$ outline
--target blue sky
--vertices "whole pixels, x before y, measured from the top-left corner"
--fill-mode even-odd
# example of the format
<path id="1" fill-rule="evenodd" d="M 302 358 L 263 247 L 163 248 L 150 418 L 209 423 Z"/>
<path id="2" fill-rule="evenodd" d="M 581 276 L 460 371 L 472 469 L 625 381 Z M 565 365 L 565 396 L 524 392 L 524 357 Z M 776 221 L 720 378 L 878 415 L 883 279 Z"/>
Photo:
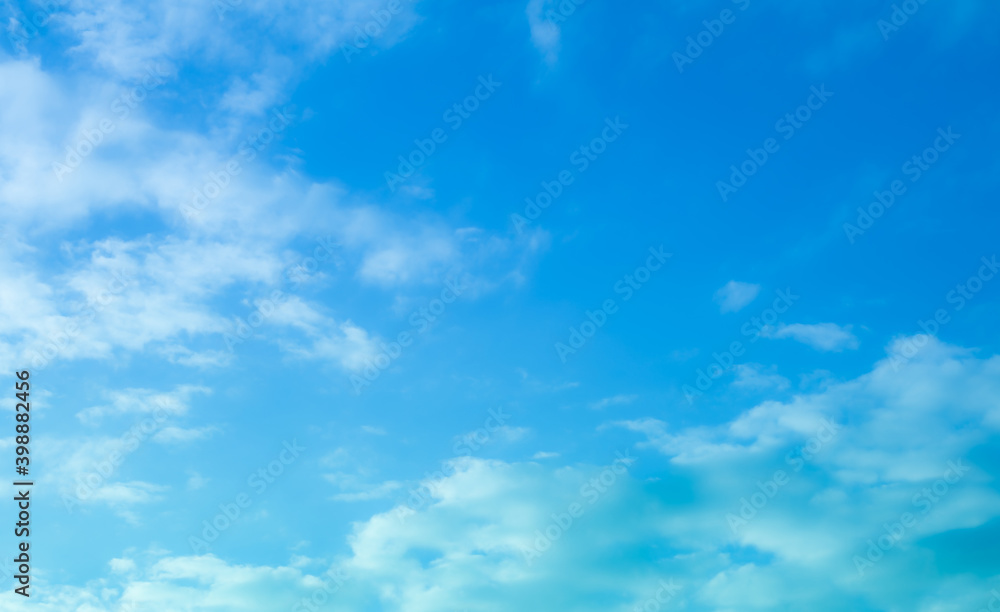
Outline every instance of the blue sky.
<path id="1" fill-rule="evenodd" d="M 4 2 L 5 37 L 0 46 L 0 357 L 7 371 L 31 370 L 33 475 L 32 598 L 14 595 L 11 563 L 2 566 L 4 611 L 531 610 L 981 610 L 1000 598 L 1000 566 L 989 552 L 1000 539 L 996 446 L 1000 432 L 997 255 L 996 8 L 974 2 L 778 4 L 759 0 L 608 3 L 540 0 L 465 4 L 411 0 L 151 2 Z M 14 457 L 13 426 L 0 437 L 2 455 Z M 14 416 L 13 389 L 3 405 Z"/>

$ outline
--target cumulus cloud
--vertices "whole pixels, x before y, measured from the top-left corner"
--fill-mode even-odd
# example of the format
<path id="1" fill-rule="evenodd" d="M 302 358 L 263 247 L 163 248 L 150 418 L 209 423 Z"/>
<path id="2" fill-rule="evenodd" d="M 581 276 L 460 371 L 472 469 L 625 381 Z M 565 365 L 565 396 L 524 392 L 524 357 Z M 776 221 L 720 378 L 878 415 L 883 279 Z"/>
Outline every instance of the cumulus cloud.
<path id="1" fill-rule="evenodd" d="M 336 591 L 337 601 L 351 609 L 377 601 L 381 609 L 411 611 L 451 608 L 482 610 L 531 609 L 541 606 L 626 612 L 644 604 L 664 583 L 677 585 L 671 604 L 694 611 L 799 609 L 844 610 L 912 609 L 922 612 L 961 608 L 974 600 L 968 593 L 989 594 L 988 570 L 972 560 L 955 565 L 945 559 L 960 558 L 987 539 L 1000 513 L 1000 497 L 992 478 L 996 462 L 977 451 L 1000 434 L 1000 357 L 978 358 L 964 350 L 931 340 L 924 350 L 899 365 L 889 356 L 864 375 L 782 401 L 766 401 L 719 425 L 675 428 L 655 418 L 619 423 L 644 438 L 638 462 L 610 479 L 603 465 L 566 465 L 559 467 L 468 458 L 452 460 L 450 474 L 426 483 L 424 503 L 388 510 L 356 524 L 348 540 L 349 553 L 331 565 L 349 578 Z M 295 566 L 238 566 L 210 557 L 166 557 L 143 565 L 117 587 L 123 598 L 194 610 L 230 605 L 252 611 L 292 605 L 329 580 Z M 914 519 L 869 567 L 855 563 L 907 511 Z M 405 485 L 390 481 L 369 490 L 343 491 L 342 500 L 376 499 Z M 98 601 L 96 594 L 79 589 L 70 601 Z M 42 594 L 41 610 L 53 609 L 51 595 Z M 94 610 L 112 609 L 113 603 L 102 603 Z M 244 597 L 252 582 L 256 597 Z"/>

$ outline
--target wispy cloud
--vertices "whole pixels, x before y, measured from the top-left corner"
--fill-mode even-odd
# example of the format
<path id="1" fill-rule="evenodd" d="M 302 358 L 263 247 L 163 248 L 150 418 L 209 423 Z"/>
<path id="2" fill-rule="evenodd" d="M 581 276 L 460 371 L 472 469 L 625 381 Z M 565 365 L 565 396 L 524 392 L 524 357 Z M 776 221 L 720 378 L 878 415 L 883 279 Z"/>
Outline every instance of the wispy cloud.
<path id="1" fill-rule="evenodd" d="M 758 295 L 761 289 L 760 285 L 741 282 L 731 280 L 714 294 L 714 300 L 720 307 L 721 313 L 737 312 L 751 303 Z"/>
<path id="2" fill-rule="evenodd" d="M 782 390 L 789 388 L 790 381 L 777 373 L 777 368 L 773 366 L 768 368 L 758 364 L 740 364 L 736 367 L 736 377 L 732 384 L 734 387 L 758 391 L 767 389 Z"/>
<path id="3" fill-rule="evenodd" d="M 529 0 L 526 10 L 532 42 L 549 65 L 557 63 L 560 46 L 561 28 L 556 23 L 546 17 L 546 10 L 550 10 L 555 3 L 551 0 Z"/>
<path id="4" fill-rule="evenodd" d="M 207 438 L 219 431 L 218 428 L 211 426 L 195 428 L 184 428 L 173 426 L 169 426 L 162 429 L 153 436 L 153 440 L 161 444 L 182 444 Z"/>
<path id="5" fill-rule="evenodd" d="M 590 408 L 599 410 L 611 406 L 628 404 L 634 402 L 638 397 L 638 395 L 632 395 L 620 394 L 613 396 L 603 398 L 590 404 Z"/>
<path id="6" fill-rule="evenodd" d="M 83 421 L 91 421 L 107 416 L 134 413 L 163 413 L 169 415 L 183 415 L 188 411 L 191 399 L 197 395 L 206 395 L 212 393 L 210 388 L 192 385 L 182 385 L 170 392 L 155 391 L 147 389 L 128 389 L 120 391 L 111 391 L 107 393 L 109 400 L 108 404 L 88 408 L 81 411 L 76 415 Z"/>
<path id="7" fill-rule="evenodd" d="M 841 326 L 833 323 L 807 324 L 796 323 L 787 325 L 782 324 L 775 328 L 765 327 L 762 331 L 762 336 L 776 339 L 789 338 L 807 345 L 817 350 L 829 352 L 840 352 L 844 350 L 858 348 L 859 340 L 851 331 L 852 325 Z"/>

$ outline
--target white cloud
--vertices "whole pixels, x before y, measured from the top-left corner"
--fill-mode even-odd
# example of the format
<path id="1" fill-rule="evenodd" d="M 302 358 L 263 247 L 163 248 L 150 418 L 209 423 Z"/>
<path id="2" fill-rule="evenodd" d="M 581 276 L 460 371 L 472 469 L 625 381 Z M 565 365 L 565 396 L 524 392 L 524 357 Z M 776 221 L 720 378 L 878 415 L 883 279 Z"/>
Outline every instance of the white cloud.
<path id="1" fill-rule="evenodd" d="M 384 9 L 384 5 L 374 0 L 353 0 L 349 2 L 313 2 L 294 0 L 279 3 L 270 0 L 206 3 L 189 0 L 170 2 L 159 0 L 143 3 L 120 1 L 73 0 L 56 19 L 62 32 L 79 40 L 73 52 L 97 65 L 125 78 L 141 75 L 145 64 L 165 57 L 177 63 L 202 64 L 204 68 L 224 68 L 242 75 L 229 85 L 229 105 L 236 105 L 232 98 L 252 98 L 280 88 L 306 64 L 322 60 L 355 35 L 355 28 L 362 28 L 374 19 L 372 13 Z M 396 42 L 400 34 L 414 25 L 413 3 L 401 3 L 401 9 L 385 26 L 388 32 L 368 42 L 383 49 Z M 249 33 L 265 32 L 269 35 L 269 45 L 251 46 L 240 44 Z M 295 50 L 280 56 L 278 48 Z M 299 65 L 284 64 L 294 58 Z"/>
<path id="2" fill-rule="evenodd" d="M 93 490 L 89 498 L 90 501 L 101 502 L 113 507 L 121 508 L 138 504 L 146 504 L 164 499 L 161 494 L 169 489 L 166 487 L 140 481 L 130 481 L 126 482 L 117 482 L 109 483 Z M 125 510 L 122 515 L 134 520 L 135 516 Z"/>
<path id="3" fill-rule="evenodd" d="M 386 288 L 441 282 L 446 275 L 476 272 L 469 297 L 508 281 L 518 282 L 531 254 L 544 246 L 535 235 L 514 239 L 452 224 L 431 213 L 415 220 L 393 214 L 335 183 L 316 184 L 262 156 L 251 162 L 236 154 L 241 140 L 267 123 L 263 113 L 287 92 L 296 60 L 230 44 L 254 26 L 267 27 L 270 36 L 309 43 L 295 47 L 311 61 L 318 61 L 382 7 L 378 2 L 325 3 L 293 2 L 274 14 L 266 1 L 228 5 L 222 20 L 211 5 L 187 2 L 134 5 L 73 0 L 53 20 L 53 34 L 72 37 L 81 69 L 61 74 L 37 58 L 0 58 L 0 80 L 20 83 L 0 93 L 0 128 L 7 137 L 0 144 L 0 219 L 9 232 L 0 251 L 0 286 L 18 287 L 19 300 L 0 300 L 0 361 L 46 365 L 53 359 L 108 359 L 129 352 L 163 356 L 169 362 L 203 369 L 227 366 L 234 357 L 220 343 L 204 347 L 206 336 L 220 337 L 232 329 L 232 318 L 219 310 L 218 297 L 224 293 L 278 285 L 289 263 L 287 246 L 304 236 L 327 234 L 340 239 L 334 263 L 321 274 L 334 273 L 348 260 L 358 281 Z M 180 65 L 235 67 L 237 74 L 205 116 L 182 125 L 208 125 L 202 134 L 188 127 L 165 126 L 154 111 L 158 98 L 186 92 L 173 79 Z M 352 371 L 363 367 L 378 336 L 343 317 L 325 313 L 309 321 L 310 341 L 279 344 L 297 354 L 326 359 Z M 58 244 L 57 235 L 95 215 L 125 212 L 156 215 L 166 228 L 159 235 Z M 155 61 L 171 63 L 170 76 L 124 117 L 111 107 Z M 232 159 L 239 159 L 241 170 L 196 217 L 184 219 L 180 208 Z M 54 181 L 53 162 L 65 162 L 67 144 L 75 147 L 104 118 L 115 126 L 74 171 Z M 412 5 L 405 5 L 376 45 L 387 46 L 415 22 Z M 46 255 L 58 247 L 67 258 L 55 263 Z M 29 228 L 41 238 L 24 242 L 22 229 Z M 240 71 L 249 65 L 265 66 L 254 72 Z"/>
<path id="4" fill-rule="evenodd" d="M 210 304 L 220 291 L 236 283 L 258 283 L 276 280 L 281 268 L 279 260 L 236 245 L 202 244 L 168 239 L 155 247 L 147 241 L 107 240 L 85 245 L 64 245 L 74 260 L 62 273 L 48 274 L 48 283 L 37 280 L 43 273 L 32 271 L 30 255 L 11 246 L 0 255 L 11 281 L 34 288 L 34 317 L 14 316 L 5 320 L 0 332 L 0 338 L 8 342 L 9 350 L 19 352 L 23 359 L 41 368 L 54 359 L 109 358 L 118 350 L 140 351 L 150 344 L 162 344 L 159 350 L 171 360 L 196 364 L 226 361 L 217 351 L 196 352 L 177 344 L 181 335 L 221 334 L 229 330 L 226 318 L 214 312 Z"/>
<path id="5" fill-rule="evenodd" d="M 76 56 L 96 58 L 98 69 L 80 71 L 79 81 L 54 73 L 41 60 L 0 58 L 0 80 L 20 83 L 0 93 L 0 127 L 7 136 L 0 144 L 0 220 L 8 232 L 0 247 L 0 287 L 17 287 L 17 299 L 0 299 L 0 363 L 27 363 L 39 370 L 56 360 L 113 359 L 135 354 L 158 356 L 171 363 L 205 370 L 228 366 L 240 356 L 225 339 L 237 330 L 233 319 L 253 312 L 252 299 L 268 296 L 305 257 L 289 248 L 315 235 L 335 244 L 329 263 L 309 279 L 315 284 L 336 276 L 389 290 L 442 285 L 445 278 L 469 278 L 464 300 L 509 282 L 518 283 L 546 242 L 539 232 L 513 238 L 459 225 L 435 213 L 413 218 L 395 214 L 334 182 L 319 185 L 261 155 L 251 162 L 236 154 L 241 140 L 268 119 L 248 115 L 282 85 L 266 75 L 237 77 L 221 111 L 178 126 L 162 124 L 152 98 L 119 118 L 109 107 L 144 61 L 168 52 L 178 65 L 205 52 L 222 52 L 213 30 L 260 19 L 269 14 L 258 1 L 231 8 L 220 26 L 212 6 L 187 3 L 134 7 L 118 2 L 104 5 L 75 0 L 57 20 L 63 32 L 80 38 Z M 377 353 L 378 336 L 332 306 L 294 296 L 253 334 L 271 341 L 290 355 L 327 361 L 352 373 L 361 370 Z M 367 2 L 317 6 L 298 2 L 267 18 L 268 26 L 293 37 L 302 35 L 289 14 L 299 10 L 327 23 L 327 30 L 309 22 L 329 52 L 340 35 L 336 14 L 342 15 L 344 28 L 372 19 Z M 123 212 L 154 217 L 164 228 L 157 234 L 60 243 L 61 231 L 87 223 L 94 214 L 115 216 Z M 110 116 L 115 127 L 72 173 L 54 181 L 53 162 L 65 160 L 65 146 L 79 144 L 82 134 Z M 234 157 L 242 169 L 200 213 L 186 220 L 180 210 Z M 156 92 L 175 95 L 180 85 L 168 79 Z M 410 22 L 411 7 L 393 19 L 400 29 Z M 246 295 L 247 307 L 236 298 L 228 308 L 221 296 Z M 240 63 L 239 58 L 219 56 L 211 61 Z M 274 71 L 286 71 L 285 64 L 275 57 Z M 203 134 L 186 126 L 208 124 Z M 58 249 L 64 257 L 53 259 L 48 253 Z"/>
<path id="6" fill-rule="evenodd" d="M 375 602 L 381 609 L 408 612 L 443 609 L 497 610 L 545 608 L 629 612 L 649 599 L 664 579 L 681 586 L 670 605 L 689 610 L 904 609 L 920 612 L 960 609 L 992 588 L 988 576 L 938 560 L 959 552 L 954 533 L 982 539 L 984 526 L 1000 517 L 1000 501 L 988 456 L 976 451 L 1000 436 L 1000 357 L 982 358 L 933 340 L 903 364 L 886 358 L 865 375 L 782 401 L 766 401 L 719 425 L 675 429 L 654 418 L 623 423 L 646 438 L 645 448 L 665 455 L 666 463 L 647 453 L 599 492 L 592 484 L 602 465 L 545 466 L 537 462 L 513 463 L 469 458 L 452 460 L 452 474 L 426 482 L 429 497 L 417 510 L 383 512 L 356 523 L 348 541 L 350 552 L 332 565 L 350 577 L 335 593 L 344 608 L 361 609 Z M 325 583 L 323 576 L 303 574 L 299 552 L 284 566 L 231 565 L 213 557 L 166 557 L 144 564 L 127 577 L 116 579 L 121 601 L 167 609 L 238 609 L 253 612 L 287 608 Z M 907 510 L 917 522 L 860 578 L 853 559 Z M 59 591 L 62 608 L 55 607 L 55 590 L 48 589 L 33 606 L 47 612 L 90 601 L 93 610 L 112 610 L 116 602 L 84 589 Z M 328 480 L 343 488 L 341 501 L 383 498 L 405 486 L 395 481 L 359 486 L 356 476 L 331 475 Z M 925 513 L 912 499 L 942 482 L 949 466 L 966 465 L 969 471 L 935 493 Z M 741 501 L 760 493 L 765 500 L 744 523 L 731 528 L 728 517 L 741 513 Z M 556 534 L 529 567 L 523 551 L 544 541 L 546 531 Z M 779 469 L 788 482 L 764 495 Z M 572 503 L 582 504 L 583 516 L 567 518 Z"/>
<path id="7" fill-rule="evenodd" d="M 331 225 L 337 236 L 347 248 L 356 252 L 360 256 L 357 275 L 363 282 L 384 286 L 391 286 L 415 283 L 441 283 L 447 276 L 459 276 L 463 270 L 462 261 L 480 260 L 496 247 L 495 238 L 487 237 L 485 243 L 482 230 L 474 228 L 455 228 L 444 224 L 442 220 L 426 219 L 415 222 L 372 206 L 355 207 L 338 210 Z"/>
<path id="8" fill-rule="evenodd" d="M 370 204 L 344 206 L 349 194 L 340 186 L 313 184 L 297 175 L 273 170 L 261 162 L 243 163 L 242 172 L 197 216 L 186 222 L 179 212 L 210 173 L 217 172 L 235 153 L 235 142 L 153 126 L 138 112 L 120 123 L 108 140 L 62 183 L 51 180 L 51 162 L 61 156 L 62 137 L 49 130 L 25 135 L 35 149 L 0 145 L 0 170 L 7 178 L 0 186 L 0 217 L 17 227 L 43 228 L 50 243 L 54 232 L 95 213 L 141 208 L 159 215 L 173 233 L 130 239 L 120 238 L 61 245 L 69 260 L 54 271 L 43 250 L 12 235 L 0 250 L 1 285 L 21 288 L 21 304 L 5 318 L 0 333 L 0 357 L 46 365 L 51 359 L 107 359 L 122 351 L 158 353 L 171 362 L 200 368 L 226 366 L 232 359 L 219 338 L 215 348 L 195 347 L 195 341 L 233 331 L 232 319 L 219 311 L 218 296 L 236 290 L 270 293 L 305 256 L 287 253 L 286 246 L 304 235 L 332 236 L 336 244 L 331 263 L 319 274 L 337 274 L 344 265 L 352 266 L 358 281 L 386 288 L 443 283 L 446 278 L 468 276 L 470 288 L 462 297 L 472 297 L 508 281 L 518 282 L 532 255 L 545 246 L 532 236 L 510 239 L 473 228 L 455 227 L 435 215 L 410 220 Z M 342 317 L 316 316 L 319 307 L 302 301 L 297 313 L 315 335 L 310 346 L 282 345 L 357 370 L 372 356 L 373 334 Z M 31 122 L 60 125 L 58 113 L 83 111 L 55 109 L 46 117 L 47 100 L 65 97 L 35 63 L 14 63 L 38 85 L 18 88 L 20 98 L 0 108 L 0 124 L 20 127 Z M 300 202 L 294 210 L 288 210 L 287 201 Z M 0 73 L 13 64 L 0 61 Z"/>
<path id="9" fill-rule="evenodd" d="M 337 322 L 330 316 L 320 313 L 317 309 L 296 297 L 292 297 L 278 307 L 269 320 L 278 325 L 284 325 L 298 329 L 304 333 L 304 340 L 287 337 L 279 339 L 279 345 L 290 354 L 303 358 L 330 361 L 349 371 L 358 372 L 371 364 L 380 351 L 377 337 L 373 337 L 366 331 L 349 320 Z"/>
<path id="10" fill-rule="evenodd" d="M 108 416 L 132 413 L 141 413 L 151 414 L 161 412 L 167 415 L 184 415 L 188 410 L 191 399 L 196 395 L 206 395 L 212 393 L 210 388 L 192 385 L 180 385 L 172 391 L 167 392 L 144 389 L 129 389 L 108 392 L 109 404 L 87 408 L 77 413 L 77 417 L 84 421 L 92 421 Z"/>
<path id="11" fill-rule="evenodd" d="M 656 567 L 661 577 L 673 576 L 687 588 L 676 604 L 694 609 L 773 609 L 785 606 L 833 611 L 851 606 L 848 601 L 872 601 L 894 592 L 886 580 L 911 585 L 915 571 L 933 582 L 942 578 L 922 567 L 914 548 L 930 551 L 939 544 L 928 536 L 979 527 L 1000 514 L 1000 496 L 992 487 L 986 471 L 968 460 L 970 450 L 1000 432 L 1000 410 L 991 399 L 1000 395 L 1000 356 L 981 361 L 937 342 L 896 370 L 887 358 L 863 377 L 782 402 L 767 401 L 720 426 L 685 428 L 671 434 L 669 426 L 654 419 L 627 423 L 628 428 L 646 433 L 652 446 L 672 458 L 672 468 L 655 470 L 662 481 L 647 491 L 630 478 L 559 538 L 528 573 L 516 563 L 516 552 L 580 493 L 571 483 L 587 471 L 565 467 L 555 472 L 527 470 L 523 465 L 473 460 L 458 463 L 458 472 L 432 488 L 433 500 L 429 506 L 401 521 L 390 512 L 359 526 L 352 543 L 353 564 L 401 587 L 391 604 L 405 610 L 403 600 L 430 608 L 450 597 L 475 610 L 475 599 L 464 599 L 472 585 L 502 580 L 506 606 L 517 607 L 517 594 L 534 577 L 549 581 L 559 572 L 621 584 L 629 594 L 639 591 L 632 581 L 619 582 L 612 568 L 595 562 L 604 547 L 620 549 L 639 537 L 680 554 L 665 554 L 652 563 L 640 554 L 632 574 Z M 911 497 L 944 475 L 950 462 L 962 459 L 973 468 L 906 538 L 906 550 L 882 560 L 879 579 L 858 580 L 851 557 L 865 552 L 867 538 L 878 537 L 883 519 L 912 508 Z M 748 524 L 734 533 L 728 528 L 726 515 L 740 510 L 740 499 L 759 491 L 757 483 L 770 479 L 777 468 L 785 470 L 792 480 Z M 957 600 L 930 587 L 914 597 L 914 610 L 946 609 Z M 407 563 L 407 550 L 435 550 L 436 561 L 418 567 Z M 735 562 L 733 549 L 769 557 L 755 562 Z M 697 483 L 697 503 L 670 493 Z M 801 589 L 782 589 L 789 575 L 795 575 Z M 645 504 L 656 507 L 648 513 L 627 511 Z M 548 584 L 552 591 L 535 591 L 537 598 L 557 592 L 557 584 Z M 625 596 L 616 610 L 636 605 Z M 813 446 L 817 434 L 833 437 Z M 942 439 L 940 431 L 960 432 Z M 809 469 L 795 470 L 800 459 Z M 967 432 L 956 425 L 972 424 Z"/>
<path id="12" fill-rule="evenodd" d="M 990 380 L 991 372 L 1000 371 L 1000 356 L 981 361 L 970 357 L 968 352 L 933 339 L 924 350 L 905 363 L 897 363 L 892 356 L 895 344 L 887 348 L 891 356 L 877 363 L 871 372 L 848 382 L 830 383 L 819 392 L 795 395 L 785 402 L 766 401 L 721 426 L 693 428 L 673 434 L 665 424 L 654 419 L 628 422 L 628 428 L 643 432 L 654 446 L 680 463 L 701 463 L 761 455 L 809 438 L 828 420 L 853 424 L 837 437 L 841 450 L 823 455 L 827 469 L 849 480 L 864 472 L 880 480 L 913 481 L 930 477 L 950 459 L 962 456 L 992 430 L 1000 430 L 1000 408 L 985 398 L 1000 388 L 1000 380 Z M 978 432 L 956 426 L 971 420 L 984 429 Z M 943 431 L 953 432 L 945 439 L 940 435 Z M 909 457 L 901 463 L 900 456 Z"/>
<path id="13" fill-rule="evenodd" d="M 93 509 L 103 506 L 132 523 L 143 522 L 133 510 L 136 506 L 161 502 L 169 489 L 167 485 L 125 478 L 132 470 L 133 454 L 151 440 L 159 444 L 174 444 L 202 439 L 217 429 L 211 426 L 187 429 L 173 424 L 187 416 L 194 397 L 211 393 L 211 389 L 193 385 L 180 385 L 169 391 L 142 389 L 126 389 L 107 392 L 105 404 L 82 409 L 76 413 L 87 429 L 71 437 L 42 436 L 36 440 L 41 453 L 59 469 L 48 470 L 40 479 L 56 492 L 60 503 L 71 514 L 78 507 Z M 190 482 L 203 479 L 199 476 Z"/>
<path id="14" fill-rule="evenodd" d="M 720 307 L 721 313 L 737 312 L 752 302 L 758 295 L 761 289 L 760 285 L 741 282 L 731 280 L 714 294 L 714 300 Z"/>
<path id="15" fill-rule="evenodd" d="M 852 325 L 840 326 L 834 323 L 808 324 L 795 323 L 788 325 L 782 324 L 775 328 L 765 327 L 762 331 L 762 336 L 777 339 L 790 338 L 820 351 L 835 352 L 840 352 L 846 349 L 856 349 L 859 345 L 858 339 L 851 331 Z"/>

